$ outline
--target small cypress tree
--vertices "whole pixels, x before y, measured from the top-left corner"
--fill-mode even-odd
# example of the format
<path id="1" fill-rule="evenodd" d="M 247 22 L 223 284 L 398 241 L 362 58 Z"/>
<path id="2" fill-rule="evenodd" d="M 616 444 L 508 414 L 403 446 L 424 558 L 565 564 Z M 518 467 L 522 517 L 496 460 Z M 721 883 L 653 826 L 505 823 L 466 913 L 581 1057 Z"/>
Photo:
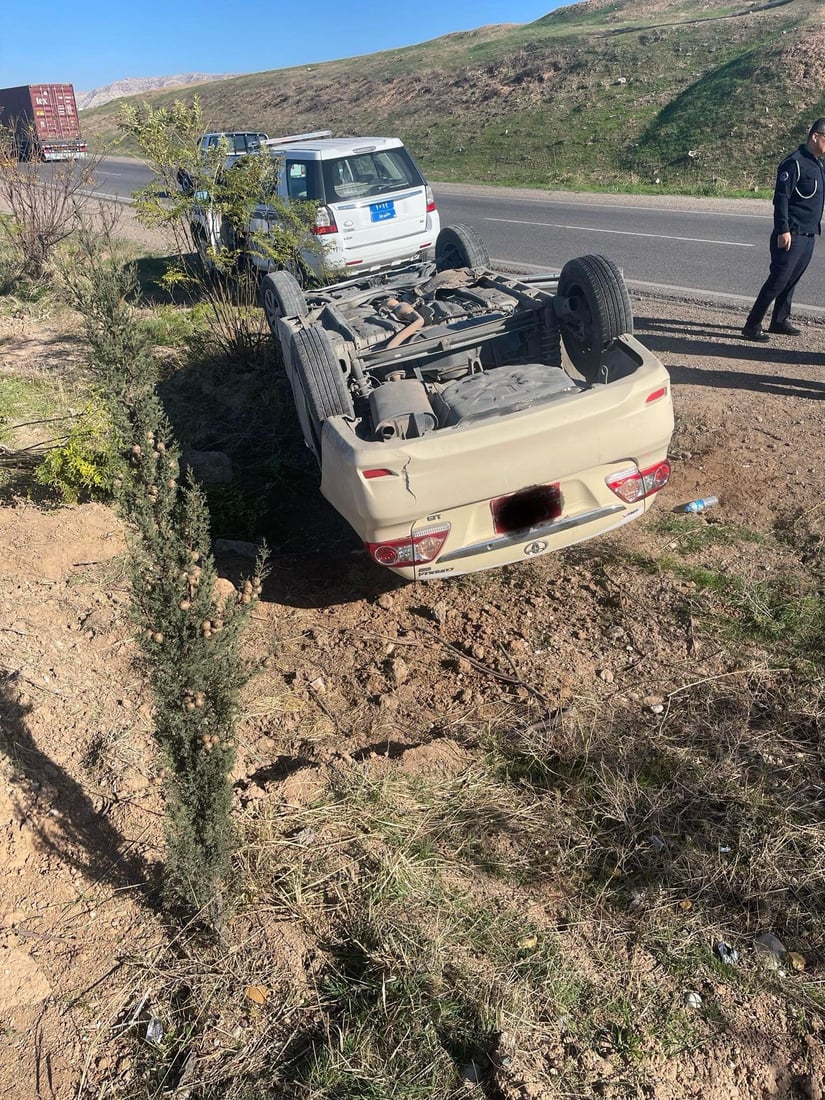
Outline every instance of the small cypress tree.
<path id="1" fill-rule="evenodd" d="M 224 604 L 217 597 L 206 499 L 192 476 L 181 480 L 179 450 L 156 390 L 157 366 L 127 300 L 136 288 L 133 273 L 85 229 L 78 236 L 78 251 L 63 275 L 72 301 L 84 319 L 94 368 L 115 429 L 123 462 L 116 486 L 121 511 L 133 531 L 130 559 L 133 611 L 138 625 L 141 645 L 149 665 L 154 704 L 154 733 L 164 761 L 167 810 L 167 855 L 164 872 L 164 892 L 170 907 L 207 909 L 217 901 L 231 851 L 231 789 L 229 774 L 234 762 L 237 701 L 242 679 L 240 637 L 250 608 L 260 592 L 264 561 L 260 558 L 253 577 Z"/>

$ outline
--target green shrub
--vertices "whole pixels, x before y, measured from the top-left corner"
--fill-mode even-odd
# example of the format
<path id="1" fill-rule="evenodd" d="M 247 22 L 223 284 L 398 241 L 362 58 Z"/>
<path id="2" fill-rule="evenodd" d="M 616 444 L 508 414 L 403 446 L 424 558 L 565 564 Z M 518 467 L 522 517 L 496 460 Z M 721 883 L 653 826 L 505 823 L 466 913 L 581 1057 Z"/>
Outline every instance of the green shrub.
<path id="1" fill-rule="evenodd" d="M 92 499 L 105 500 L 110 498 L 114 483 L 122 468 L 119 444 L 106 408 L 94 399 L 86 407 L 80 417 L 71 429 L 65 443 L 50 449 L 34 474 L 38 482 L 57 491 L 65 503 L 75 503 Z"/>

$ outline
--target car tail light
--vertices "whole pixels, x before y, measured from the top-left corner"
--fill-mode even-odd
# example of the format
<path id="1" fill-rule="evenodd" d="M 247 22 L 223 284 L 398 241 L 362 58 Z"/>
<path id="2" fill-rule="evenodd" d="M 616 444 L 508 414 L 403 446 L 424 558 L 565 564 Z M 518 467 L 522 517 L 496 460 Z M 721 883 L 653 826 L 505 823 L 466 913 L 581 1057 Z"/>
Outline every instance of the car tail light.
<path id="1" fill-rule="evenodd" d="M 432 189 L 430 185 L 426 185 L 425 192 L 427 205 L 426 209 L 428 213 L 436 212 L 436 205 Z"/>
<path id="2" fill-rule="evenodd" d="M 373 560 L 382 566 L 397 567 L 429 563 L 440 553 L 450 531 L 450 524 L 424 528 L 412 535 L 404 538 L 378 543 L 367 543 L 366 548 Z"/>
<path id="3" fill-rule="evenodd" d="M 661 387 L 653 391 L 645 399 L 645 404 L 650 404 L 666 396 L 667 392 L 667 387 Z"/>
<path id="4" fill-rule="evenodd" d="M 313 234 L 318 235 L 327 235 L 338 231 L 334 216 L 331 210 L 326 206 L 319 206 L 316 215 L 315 223 L 312 229 Z"/>
<path id="5" fill-rule="evenodd" d="M 656 492 L 665 486 L 669 480 L 671 469 L 668 461 L 663 461 L 644 470 L 634 468 L 611 475 L 606 478 L 606 484 L 618 497 L 627 503 L 634 503 Z"/>
<path id="6" fill-rule="evenodd" d="M 384 477 L 395 476 L 392 470 L 385 468 L 370 468 L 362 471 L 362 475 L 365 479 L 369 480 Z"/>

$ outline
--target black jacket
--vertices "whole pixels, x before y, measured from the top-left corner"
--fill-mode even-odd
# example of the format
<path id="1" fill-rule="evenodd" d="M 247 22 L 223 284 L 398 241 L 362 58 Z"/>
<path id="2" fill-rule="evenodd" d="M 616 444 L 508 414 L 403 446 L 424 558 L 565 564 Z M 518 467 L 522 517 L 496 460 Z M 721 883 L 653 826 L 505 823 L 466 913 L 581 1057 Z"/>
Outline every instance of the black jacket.
<path id="1" fill-rule="evenodd" d="M 825 194 L 825 168 L 822 161 L 814 156 L 804 144 L 779 164 L 773 201 L 774 209 L 774 231 L 778 234 L 789 232 L 807 234 L 820 234 Z"/>

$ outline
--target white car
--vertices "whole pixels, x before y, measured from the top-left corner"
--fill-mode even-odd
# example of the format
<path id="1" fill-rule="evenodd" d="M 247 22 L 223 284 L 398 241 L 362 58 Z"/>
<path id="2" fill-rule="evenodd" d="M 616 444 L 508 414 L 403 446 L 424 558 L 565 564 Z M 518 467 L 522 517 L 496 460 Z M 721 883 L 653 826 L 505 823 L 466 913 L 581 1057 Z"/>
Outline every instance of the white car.
<path id="1" fill-rule="evenodd" d="M 313 232 L 323 248 L 303 254 L 307 264 L 321 279 L 331 271 L 338 279 L 369 273 L 432 257 L 441 224 L 432 191 L 400 139 L 383 137 L 333 137 L 331 130 L 267 139 L 261 143 L 261 153 L 266 153 L 276 162 L 279 198 L 287 202 L 308 201 L 318 204 Z M 201 255 L 214 254 L 229 239 L 219 213 L 206 201 L 192 224 L 193 237 Z M 263 200 L 254 210 L 249 227 L 248 257 L 254 267 L 263 272 L 274 270 L 272 260 L 254 247 L 255 235 L 278 233 L 278 212 L 272 205 Z"/>

